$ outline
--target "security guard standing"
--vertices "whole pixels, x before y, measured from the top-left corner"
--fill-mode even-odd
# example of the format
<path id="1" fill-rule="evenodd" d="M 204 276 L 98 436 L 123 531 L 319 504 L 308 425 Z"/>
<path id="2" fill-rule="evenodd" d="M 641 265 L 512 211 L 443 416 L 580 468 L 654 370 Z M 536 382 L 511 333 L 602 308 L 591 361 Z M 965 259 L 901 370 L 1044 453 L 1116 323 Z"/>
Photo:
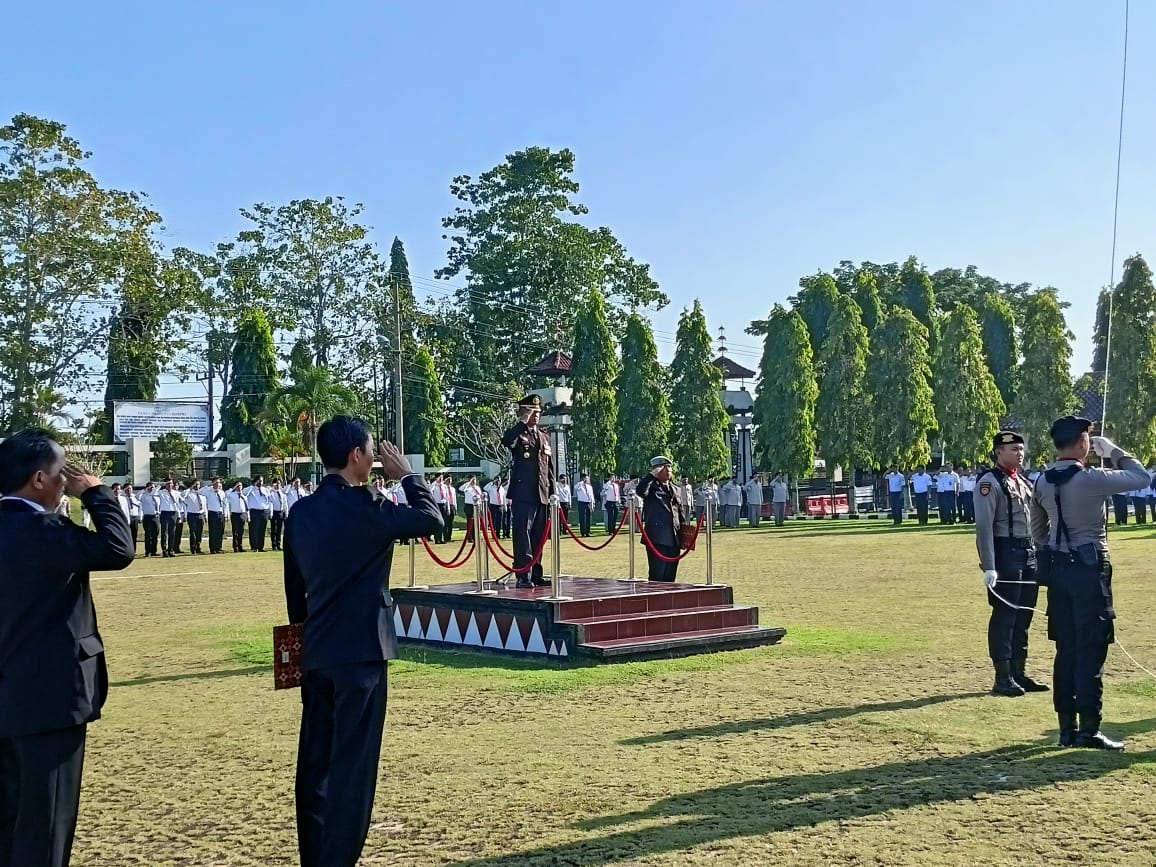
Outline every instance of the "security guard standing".
<path id="1" fill-rule="evenodd" d="M 1024 436 L 1012 431 L 1000 431 L 993 439 L 994 467 L 978 478 L 974 503 L 976 522 L 976 543 L 984 575 L 991 612 L 988 628 L 988 650 L 996 672 L 992 694 L 1010 697 L 1022 696 L 1025 692 L 1043 692 L 1049 689 L 1047 685 L 1036 682 L 1025 673 L 1028 650 L 1028 633 L 1037 599 L 1036 560 L 1030 529 L 1030 505 L 1032 486 L 1022 471 L 1025 454 Z"/>
<path id="2" fill-rule="evenodd" d="M 507 496 L 512 503 L 512 524 L 514 547 L 514 568 L 517 575 L 516 587 L 547 586 L 550 582 L 543 578 L 543 567 L 540 559 L 527 573 L 516 571 L 528 567 L 543 539 L 550 497 L 555 493 L 555 477 L 549 440 L 540 430 L 541 398 L 532 394 L 520 399 L 518 407 L 518 422 L 505 433 L 501 441 L 512 453 L 512 467 Z"/>
<path id="3" fill-rule="evenodd" d="M 1105 437 L 1089 437 L 1092 421 L 1067 415 L 1055 421 L 1050 432 L 1059 457 L 1040 477 L 1035 485 L 1031 525 L 1033 538 L 1040 549 L 1045 582 L 1048 587 L 1048 636 L 1056 643 L 1054 706 L 1059 718 L 1059 745 L 1108 750 L 1124 750 L 1124 743 L 1111 740 L 1100 732 L 1103 688 L 1102 675 L 1109 645 L 1114 641 L 1112 585 L 1112 570 L 1107 547 L 1105 500 L 1112 495 L 1138 488 L 1148 476 L 1142 464 Z M 1084 463 L 1092 447 L 1101 458 L 1111 458 L 1115 470 L 1088 468 Z"/>

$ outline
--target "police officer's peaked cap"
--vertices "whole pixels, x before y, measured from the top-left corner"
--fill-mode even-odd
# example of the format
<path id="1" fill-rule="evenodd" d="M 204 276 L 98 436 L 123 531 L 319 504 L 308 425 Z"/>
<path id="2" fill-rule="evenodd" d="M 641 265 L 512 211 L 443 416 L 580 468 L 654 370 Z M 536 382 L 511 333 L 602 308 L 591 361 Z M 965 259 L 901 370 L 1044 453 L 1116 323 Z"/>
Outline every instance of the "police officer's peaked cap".
<path id="1" fill-rule="evenodd" d="M 672 466 L 672 462 L 671 459 L 665 456 L 656 456 L 651 459 L 650 464 L 651 468 L 656 468 L 662 466 Z"/>
<path id="2" fill-rule="evenodd" d="M 1024 444 L 1026 439 L 1018 432 L 1005 430 L 997 433 L 993 439 L 993 448 L 998 448 L 1003 445 Z"/>
<path id="3" fill-rule="evenodd" d="M 519 408 L 526 408 L 541 409 L 541 397 L 537 394 L 528 394 L 518 401 Z"/>
<path id="4" fill-rule="evenodd" d="M 1095 423 L 1086 418 L 1069 415 L 1055 420 L 1050 429 L 1050 435 L 1055 442 L 1068 442 L 1080 434 L 1089 431 Z"/>

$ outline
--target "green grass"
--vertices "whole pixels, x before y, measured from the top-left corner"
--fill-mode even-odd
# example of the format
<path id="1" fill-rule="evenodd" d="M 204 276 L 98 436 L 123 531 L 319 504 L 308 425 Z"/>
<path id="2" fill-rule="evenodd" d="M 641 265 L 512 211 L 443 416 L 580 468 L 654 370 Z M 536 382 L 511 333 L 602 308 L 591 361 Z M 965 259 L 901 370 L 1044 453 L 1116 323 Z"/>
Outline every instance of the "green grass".
<path id="1" fill-rule="evenodd" d="M 1129 739 L 1129 752 L 1114 756 L 1057 749 L 1049 696 L 992 699 L 984 633 L 988 613 L 970 531 L 858 522 L 808 522 L 719 534 L 715 578 L 734 586 L 737 601 L 758 606 L 762 623 L 788 628 L 782 646 L 620 665 L 539 664 L 487 655 L 416 648 L 391 665 L 390 706 L 375 815 L 362 864 L 527 867 L 535 865 L 899 865 L 1156 865 L 1156 683 L 1113 648 L 1106 673 L 1106 731 Z M 103 720 L 91 727 L 75 865 L 295 865 L 292 783 L 300 705 L 297 692 L 272 690 L 270 627 L 285 620 L 278 554 L 147 560 L 94 585 L 114 690 Z M 1137 659 L 1156 671 L 1155 527 L 1113 532 L 1119 639 Z M 564 568 L 584 575 L 614 577 L 625 572 L 625 542 L 596 555 L 565 546 Z M 1050 669 L 1051 652 L 1040 616 L 1032 629 L 1032 672 L 1041 677 Z M 681 567 L 684 581 L 703 580 L 701 551 Z M 430 584 L 445 580 L 422 554 L 418 578 Z M 405 555 L 399 555 L 393 583 L 404 584 Z"/>

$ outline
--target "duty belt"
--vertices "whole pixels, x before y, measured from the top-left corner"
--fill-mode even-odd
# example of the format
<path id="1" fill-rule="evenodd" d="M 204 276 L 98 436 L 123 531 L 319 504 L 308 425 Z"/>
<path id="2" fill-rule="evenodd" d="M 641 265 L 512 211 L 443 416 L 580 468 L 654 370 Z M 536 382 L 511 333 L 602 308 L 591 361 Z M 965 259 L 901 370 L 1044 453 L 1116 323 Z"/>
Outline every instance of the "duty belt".
<path id="1" fill-rule="evenodd" d="M 996 545 L 1003 544 L 1013 549 L 1024 550 L 1032 550 L 1034 546 L 1032 538 L 1028 537 L 995 537 L 994 541 Z"/>

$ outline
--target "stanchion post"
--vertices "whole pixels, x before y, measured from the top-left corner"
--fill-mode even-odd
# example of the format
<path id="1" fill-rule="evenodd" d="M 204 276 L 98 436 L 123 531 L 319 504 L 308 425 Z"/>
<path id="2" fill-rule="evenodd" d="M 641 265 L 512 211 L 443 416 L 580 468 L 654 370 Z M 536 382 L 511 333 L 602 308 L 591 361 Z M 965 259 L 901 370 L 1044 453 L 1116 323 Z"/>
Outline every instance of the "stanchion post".
<path id="1" fill-rule="evenodd" d="M 637 497 L 632 493 L 628 495 L 626 510 L 626 518 L 628 525 L 628 577 L 622 580 L 632 583 L 636 583 L 636 552 L 635 548 L 636 538 L 636 527 L 635 522 Z"/>
<path id="2" fill-rule="evenodd" d="M 472 521 L 474 536 L 475 576 L 476 586 L 474 590 L 467 592 L 473 595 L 498 595 L 498 590 L 486 588 L 489 574 L 488 548 L 485 535 L 485 512 L 475 504 L 474 515 Z"/>
<path id="3" fill-rule="evenodd" d="M 408 566 L 409 574 L 408 589 L 421 590 L 428 589 L 428 585 L 418 585 L 416 582 L 416 553 L 417 539 L 410 539 L 408 542 Z"/>
<path id="4" fill-rule="evenodd" d="M 560 537 L 560 509 L 559 500 L 556 494 L 550 497 L 549 509 L 551 553 L 552 566 L 551 587 L 551 597 L 546 597 L 546 601 L 565 601 L 573 598 L 561 595 L 561 560 Z"/>
<path id="5" fill-rule="evenodd" d="M 714 509 L 715 505 L 713 499 L 709 496 L 705 499 L 706 515 L 705 525 L 706 531 L 705 550 L 706 570 L 706 585 L 710 586 L 714 584 L 713 567 L 713 539 Z"/>

